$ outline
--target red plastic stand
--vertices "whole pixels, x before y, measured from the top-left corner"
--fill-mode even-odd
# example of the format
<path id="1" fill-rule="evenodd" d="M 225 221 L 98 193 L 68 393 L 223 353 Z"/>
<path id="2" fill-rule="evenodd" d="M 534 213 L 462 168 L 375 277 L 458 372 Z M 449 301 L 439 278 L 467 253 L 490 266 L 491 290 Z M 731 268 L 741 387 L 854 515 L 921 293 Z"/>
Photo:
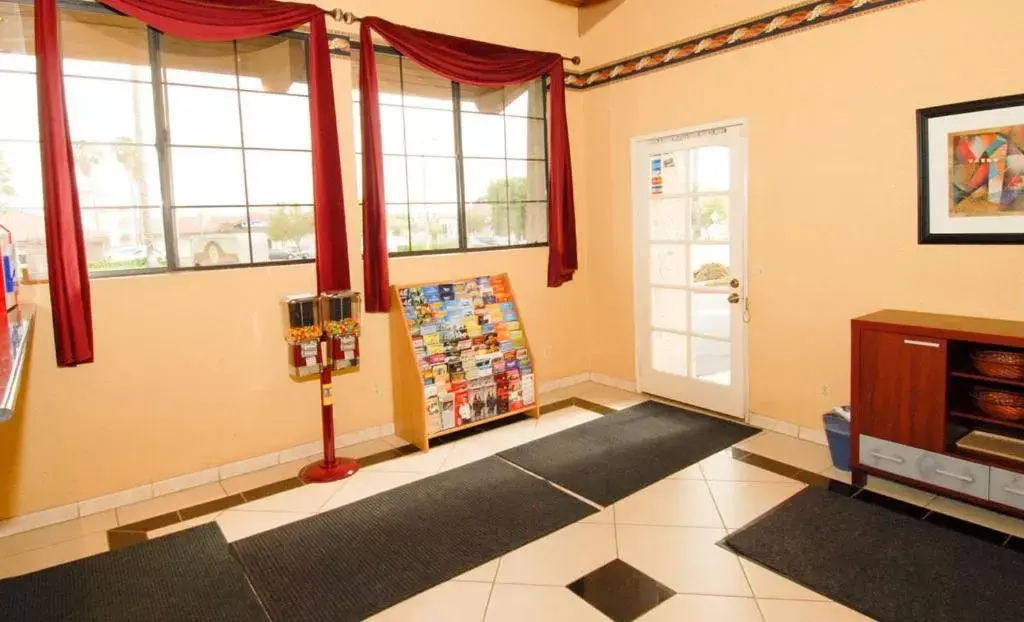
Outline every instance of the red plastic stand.
<path id="1" fill-rule="evenodd" d="M 324 458 L 319 461 L 307 465 L 300 470 L 299 479 L 305 483 L 323 483 L 337 481 L 352 476 L 359 470 L 360 466 L 356 460 L 345 457 L 339 457 L 335 455 L 335 442 L 333 408 L 333 394 L 331 370 L 329 365 L 324 364 L 320 375 Z"/>

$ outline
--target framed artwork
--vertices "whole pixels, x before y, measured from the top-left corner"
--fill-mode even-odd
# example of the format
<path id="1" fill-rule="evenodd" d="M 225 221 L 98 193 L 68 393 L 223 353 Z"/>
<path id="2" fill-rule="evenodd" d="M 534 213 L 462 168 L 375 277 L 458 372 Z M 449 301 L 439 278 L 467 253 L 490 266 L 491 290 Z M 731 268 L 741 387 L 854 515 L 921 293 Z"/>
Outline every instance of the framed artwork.
<path id="1" fill-rule="evenodd" d="M 919 244 L 1024 244 L 1024 94 L 922 109 L 917 111 L 919 174 Z"/>

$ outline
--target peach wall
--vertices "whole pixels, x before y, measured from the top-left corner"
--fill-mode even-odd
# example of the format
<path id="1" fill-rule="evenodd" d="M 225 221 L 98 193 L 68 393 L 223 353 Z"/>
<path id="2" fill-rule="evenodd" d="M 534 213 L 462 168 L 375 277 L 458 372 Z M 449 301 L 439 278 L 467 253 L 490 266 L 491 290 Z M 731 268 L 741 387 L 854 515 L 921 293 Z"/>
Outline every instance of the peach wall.
<path id="1" fill-rule="evenodd" d="M 919 246 L 916 242 L 917 216 L 915 110 L 922 107 L 1021 92 L 1015 80 L 1017 47 L 1012 38 L 988 38 L 981 53 L 967 51 L 958 32 L 981 16 L 1009 15 L 1018 5 L 1015 0 L 930 0 L 904 5 L 586 91 L 584 100 L 587 140 L 581 165 L 587 174 L 587 239 L 594 250 L 587 264 L 591 303 L 604 320 L 605 341 L 592 352 L 592 371 L 630 379 L 634 376 L 631 253 L 630 139 L 635 136 L 736 118 L 749 120 L 749 284 L 752 307 L 749 341 L 750 409 L 756 413 L 810 427 L 820 427 L 819 413 L 849 398 L 849 320 L 856 315 L 887 307 L 1024 320 L 1024 280 L 1020 246 Z M 628 0 L 583 38 L 585 51 L 651 48 L 686 35 L 668 35 L 660 24 L 655 31 L 662 41 L 645 39 L 641 25 L 628 23 L 641 5 L 650 11 L 654 3 Z M 699 3 L 710 10 L 737 3 Z M 668 11 L 685 3 L 666 2 L 657 3 Z M 628 45 L 614 42 L 620 33 L 631 38 Z M 743 2 L 762 10 L 767 2 Z"/>
<path id="2" fill-rule="evenodd" d="M 16 418 L 0 427 L 0 518 L 37 511 L 309 442 L 320 438 L 317 383 L 298 383 L 288 379 L 278 300 L 284 295 L 314 289 L 313 266 L 300 265 L 93 280 L 96 363 L 72 369 L 56 368 L 46 286 L 24 287 L 23 298 L 41 304 L 27 371 Z M 589 352 L 573 340 L 573 328 L 585 314 L 585 271 L 575 282 L 554 291 L 546 288 L 546 248 L 392 260 L 392 283 L 424 282 L 508 271 L 537 354 L 540 381 L 587 372 Z M 403 23 L 514 45 L 559 51 L 575 46 L 575 10 L 544 0 L 511 3 L 497 0 L 391 1 L 380 7 L 366 1 L 344 2 L 343 7 L 359 14 L 370 11 Z M 386 316 L 365 317 L 361 371 L 336 379 L 338 434 L 392 421 L 390 366 Z M 361 288 L 360 221 L 355 194 L 350 60 L 336 57 L 333 62 L 354 288 Z M 581 123 L 581 94 L 569 94 L 570 124 Z"/>

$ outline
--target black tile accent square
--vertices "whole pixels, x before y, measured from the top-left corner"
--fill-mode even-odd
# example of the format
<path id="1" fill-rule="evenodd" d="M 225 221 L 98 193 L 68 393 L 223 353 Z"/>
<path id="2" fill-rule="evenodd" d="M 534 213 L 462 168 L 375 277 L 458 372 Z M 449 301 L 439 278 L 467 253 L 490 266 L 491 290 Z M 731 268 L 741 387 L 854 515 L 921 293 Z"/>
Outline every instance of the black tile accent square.
<path id="1" fill-rule="evenodd" d="M 675 592 L 621 560 L 616 559 L 568 585 L 567 588 L 610 618 L 616 622 L 631 622 L 673 596 Z"/>
<path id="2" fill-rule="evenodd" d="M 865 489 L 861 489 L 858 493 L 853 496 L 854 499 L 883 507 L 891 511 L 897 512 L 914 518 L 921 519 L 927 515 L 929 510 L 919 506 Z"/>
<path id="3" fill-rule="evenodd" d="M 925 517 L 925 521 L 931 523 L 950 529 L 954 530 L 962 534 L 1000 546 L 1004 544 L 1010 536 L 1006 533 L 954 517 L 938 512 L 932 511 Z"/>

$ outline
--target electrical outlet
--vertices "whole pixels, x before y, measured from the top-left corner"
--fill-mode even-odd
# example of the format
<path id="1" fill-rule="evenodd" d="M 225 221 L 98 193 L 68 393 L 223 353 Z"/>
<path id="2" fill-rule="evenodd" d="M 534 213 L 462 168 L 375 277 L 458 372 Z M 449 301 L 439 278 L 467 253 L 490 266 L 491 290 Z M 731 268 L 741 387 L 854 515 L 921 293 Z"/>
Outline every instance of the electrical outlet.
<path id="1" fill-rule="evenodd" d="M 379 398 L 382 394 L 379 383 L 374 383 L 374 394 Z"/>
<path id="2" fill-rule="evenodd" d="M 831 392 L 831 388 L 830 386 L 826 384 L 827 385 L 821 385 L 820 392 L 822 397 L 826 398 L 830 397 Z"/>
<path id="3" fill-rule="evenodd" d="M 552 346 L 548 345 L 546 345 L 543 350 L 543 355 L 545 359 L 550 358 L 552 354 Z"/>

